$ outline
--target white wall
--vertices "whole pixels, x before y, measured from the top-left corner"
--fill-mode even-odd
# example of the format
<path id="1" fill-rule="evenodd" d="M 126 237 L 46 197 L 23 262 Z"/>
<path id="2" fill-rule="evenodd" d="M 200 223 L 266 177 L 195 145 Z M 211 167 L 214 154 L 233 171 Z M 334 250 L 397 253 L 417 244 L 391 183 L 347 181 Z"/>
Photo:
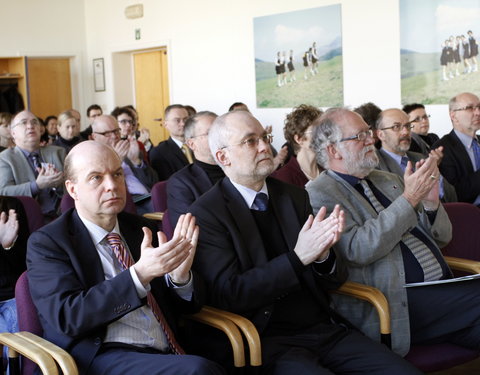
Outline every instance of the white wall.
<path id="1" fill-rule="evenodd" d="M 85 90 L 84 83 L 85 53 L 86 49 L 85 40 L 84 5 L 82 1 L 74 0 L 15 0 L 11 1 L 1 0 L 0 4 L 2 17 L 0 24 L 0 57 L 21 56 L 33 56 L 37 57 L 44 56 L 71 57 L 71 79 L 73 91 L 72 101 L 75 108 L 84 109 Z"/>
<path id="2" fill-rule="evenodd" d="M 83 112 L 90 103 L 98 103 L 109 112 L 114 106 L 119 97 L 126 100 L 134 95 L 129 90 L 131 83 L 121 83 L 112 73 L 113 55 L 117 63 L 125 63 L 118 53 L 167 45 L 169 54 L 170 85 L 171 103 L 178 102 L 192 105 L 198 110 L 208 109 L 222 114 L 233 101 L 244 101 L 263 124 L 273 124 L 277 147 L 283 140 L 283 119 L 289 109 L 256 109 L 253 31 L 253 17 L 268 15 L 340 3 L 342 7 L 342 19 L 345 105 L 354 107 L 370 100 L 383 108 L 400 107 L 399 14 L 398 0 L 246 0 L 242 1 L 226 0 L 73 0 L 1 0 L 2 14 L 17 15 L 19 17 L 3 17 L 0 27 L 0 56 L 23 55 L 66 55 L 75 56 L 72 74 L 78 78 L 74 105 Z M 451 129 L 446 105 L 437 105 L 426 108 L 431 115 L 432 130 L 442 136 Z M 94 93 L 92 58 L 105 58 L 106 80 L 106 92 Z M 124 8 L 137 2 L 144 3 L 144 18 L 128 21 L 124 15 Z M 141 28 L 142 37 L 140 41 L 135 40 L 135 28 Z"/>

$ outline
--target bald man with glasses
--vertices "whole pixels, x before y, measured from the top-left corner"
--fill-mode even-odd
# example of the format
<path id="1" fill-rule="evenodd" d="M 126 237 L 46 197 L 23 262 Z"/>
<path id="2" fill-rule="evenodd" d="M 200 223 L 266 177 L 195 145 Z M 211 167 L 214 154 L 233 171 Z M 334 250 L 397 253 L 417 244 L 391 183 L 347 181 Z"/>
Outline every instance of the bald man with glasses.
<path id="1" fill-rule="evenodd" d="M 449 112 L 451 121 L 454 129 L 434 144 L 434 147 L 444 146 L 444 155 L 439 167 L 442 174 L 455 188 L 457 195 L 458 201 L 472 203 L 480 207 L 480 152 L 479 139 L 476 133 L 480 128 L 480 99 L 475 95 L 471 93 L 462 93 L 450 99 L 449 106 Z"/>

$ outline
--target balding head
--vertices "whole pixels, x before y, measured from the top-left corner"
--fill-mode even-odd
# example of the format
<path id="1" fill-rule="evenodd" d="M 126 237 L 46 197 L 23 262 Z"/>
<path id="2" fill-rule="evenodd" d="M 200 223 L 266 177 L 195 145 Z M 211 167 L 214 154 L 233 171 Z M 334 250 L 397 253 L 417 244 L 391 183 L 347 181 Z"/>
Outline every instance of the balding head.
<path id="1" fill-rule="evenodd" d="M 100 142 L 109 145 L 113 147 L 120 139 L 120 128 L 117 121 L 114 116 L 108 115 L 102 115 L 97 117 L 96 117 L 92 125 L 92 137 L 94 141 Z"/>
<path id="2" fill-rule="evenodd" d="M 450 116 L 454 129 L 473 138 L 478 130 L 480 130 L 480 101 L 478 97 L 471 93 L 461 93 L 450 100 L 449 104 Z"/>
<path id="3" fill-rule="evenodd" d="M 40 143 L 40 123 L 38 119 L 34 114 L 29 111 L 25 110 L 18 113 L 13 119 L 11 123 L 11 133 L 16 145 L 21 148 L 30 152 L 38 150 Z"/>
<path id="4" fill-rule="evenodd" d="M 75 202 L 75 206 L 80 216 L 100 226 L 109 232 L 115 224 L 117 214 L 122 211 L 125 205 L 126 189 L 121 161 L 117 154 L 110 146 L 94 141 L 85 141 L 75 146 L 66 157 L 64 167 L 66 189 Z"/>

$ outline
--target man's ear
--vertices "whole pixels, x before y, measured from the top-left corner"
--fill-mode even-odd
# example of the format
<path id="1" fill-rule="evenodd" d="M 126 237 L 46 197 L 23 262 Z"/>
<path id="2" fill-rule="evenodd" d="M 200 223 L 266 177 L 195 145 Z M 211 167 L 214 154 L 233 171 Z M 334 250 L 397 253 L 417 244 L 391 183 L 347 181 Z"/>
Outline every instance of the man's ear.
<path id="1" fill-rule="evenodd" d="M 229 166 L 230 164 L 230 160 L 228 154 L 228 153 L 225 149 L 221 149 L 216 151 L 215 155 L 219 163 L 223 166 Z"/>
<path id="2" fill-rule="evenodd" d="M 66 180 L 65 183 L 66 190 L 68 193 L 72 198 L 72 199 L 77 200 L 77 196 L 76 187 L 74 183 L 70 180 Z"/>
<path id="3" fill-rule="evenodd" d="M 186 145 L 190 148 L 188 149 L 192 150 L 194 153 L 195 149 L 195 143 L 193 139 L 194 138 L 190 138 L 185 141 Z"/>
<path id="4" fill-rule="evenodd" d="M 385 139 L 385 135 L 383 130 L 378 129 L 376 132 L 377 136 L 379 140 L 384 141 Z"/>
<path id="5" fill-rule="evenodd" d="M 338 149 L 337 145 L 331 144 L 327 146 L 327 152 L 329 159 L 333 159 L 340 160 L 344 158 L 342 156 Z"/>

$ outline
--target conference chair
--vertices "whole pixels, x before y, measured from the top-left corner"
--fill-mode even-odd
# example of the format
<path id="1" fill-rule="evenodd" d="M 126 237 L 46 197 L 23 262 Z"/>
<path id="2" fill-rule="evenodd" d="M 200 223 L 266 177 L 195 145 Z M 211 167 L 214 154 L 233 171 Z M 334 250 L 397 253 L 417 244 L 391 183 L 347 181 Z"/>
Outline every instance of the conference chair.
<path id="1" fill-rule="evenodd" d="M 241 316 L 210 307 L 204 306 L 199 313 L 184 316 L 184 318 L 202 323 L 222 331 L 227 337 L 232 347 L 233 355 L 232 361 L 235 368 L 242 368 L 246 366 L 257 366 L 261 364 L 261 355 L 260 340 L 257 331 L 251 322 Z M 17 282 L 15 291 L 17 308 L 17 314 L 20 332 L 16 334 L 23 340 L 30 341 L 53 358 L 58 363 L 64 374 L 75 375 L 77 370 L 73 360 L 65 351 L 42 338 L 43 331 L 38 317 L 38 313 L 31 297 L 27 277 L 27 272 L 24 272 Z M 21 368 L 21 375 L 32 375 L 35 369 L 35 362 L 42 368 L 35 359 L 25 354 L 14 346 L 18 353 L 24 355 Z M 244 343 L 244 339 L 252 349 L 247 359 Z"/>
<path id="2" fill-rule="evenodd" d="M 29 229 L 29 233 L 32 233 L 41 227 L 45 224 L 43 215 L 39 204 L 34 198 L 27 196 L 15 196 L 22 204 L 25 212 L 27 216 L 28 225 Z"/>

